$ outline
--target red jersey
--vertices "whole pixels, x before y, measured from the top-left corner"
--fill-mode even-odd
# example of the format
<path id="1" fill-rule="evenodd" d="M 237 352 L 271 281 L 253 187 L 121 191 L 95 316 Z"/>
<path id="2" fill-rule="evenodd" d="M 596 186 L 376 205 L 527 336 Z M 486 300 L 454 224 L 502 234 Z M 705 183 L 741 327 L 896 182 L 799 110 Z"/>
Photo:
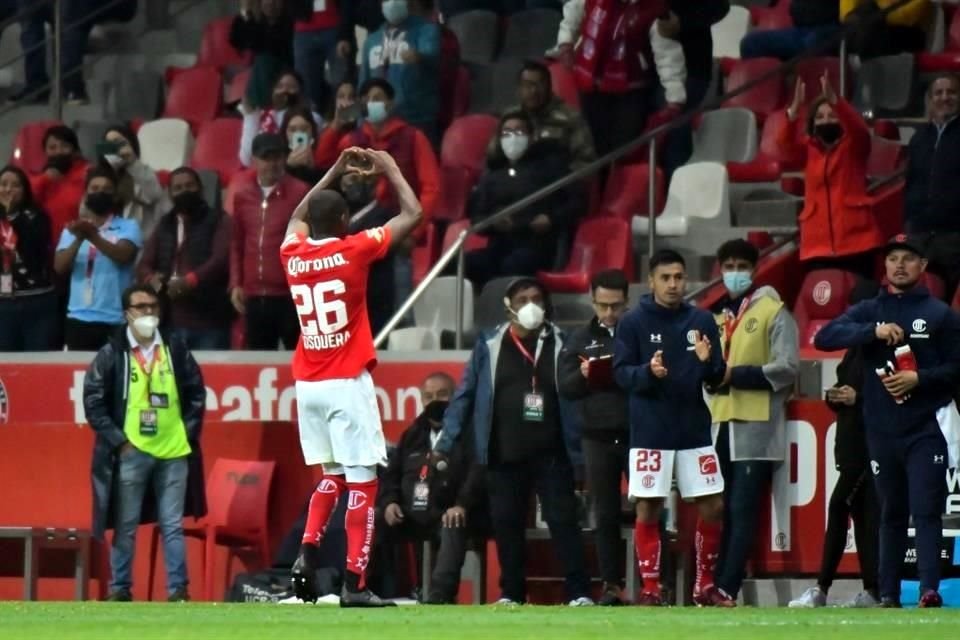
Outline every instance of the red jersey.
<path id="1" fill-rule="evenodd" d="M 289 234 L 281 246 L 281 259 L 300 322 L 301 336 L 292 360 L 292 376 L 297 381 L 315 381 L 353 378 L 376 366 L 376 354 L 367 312 L 366 297 L 368 274 L 371 264 L 385 256 L 390 248 L 390 230 L 384 226 L 345 237 L 314 240 L 300 233 Z"/>

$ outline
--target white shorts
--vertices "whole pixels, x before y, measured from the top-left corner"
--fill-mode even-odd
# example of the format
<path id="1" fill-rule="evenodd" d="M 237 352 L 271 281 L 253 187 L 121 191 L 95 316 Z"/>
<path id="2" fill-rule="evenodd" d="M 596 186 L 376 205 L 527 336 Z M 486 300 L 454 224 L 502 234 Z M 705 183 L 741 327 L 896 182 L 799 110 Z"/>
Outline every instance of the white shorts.
<path id="1" fill-rule="evenodd" d="M 675 465 L 678 489 L 684 500 L 720 493 L 724 491 L 724 481 L 719 468 L 719 462 L 713 445 L 699 448 L 680 450 L 631 449 L 629 455 L 629 478 L 628 497 L 633 498 L 666 498 L 670 495 Z"/>
<path id="2" fill-rule="evenodd" d="M 372 377 L 367 371 L 354 378 L 319 381 L 296 381 L 296 392 L 300 441 L 306 465 L 329 464 L 334 463 L 345 466 L 373 466 L 386 464 L 386 446 Z"/>

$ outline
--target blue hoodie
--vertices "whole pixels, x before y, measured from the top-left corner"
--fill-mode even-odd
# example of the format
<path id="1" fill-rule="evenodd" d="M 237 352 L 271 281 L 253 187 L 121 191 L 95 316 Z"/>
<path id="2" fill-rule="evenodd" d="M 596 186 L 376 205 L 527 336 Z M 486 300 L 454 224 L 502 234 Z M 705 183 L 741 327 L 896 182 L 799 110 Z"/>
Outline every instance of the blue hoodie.
<path id="1" fill-rule="evenodd" d="M 721 383 L 725 369 L 716 322 L 710 313 L 685 303 L 675 309 L 666 308 L 656 303 L 650 293 L 642 296 L 638 307 L 625 315 L 618 325 L 613 364 L 616 381 L 629 395 L 631 448 L 674 450 L 692 449 L 711 445 L 711 415 L 703 395 L 703 385 Z M 710 358 L 705 364 L 698 359 L 693 349 L 693 331 L 698 331 L 709 339 L 712 346 Z M 661 380 L 652 375 L 649 363 L 657 350 L 663 351 L 662 360 L 669 373 Z"/>
<path id="2" fill-rule="evenodd" d="M 816 348 L 827 352 L 863 345 L 864 363 L 863 406 L 867 433 L 881 433 L 887 435 L 905 434 L 926 422 L 935 420 L 936 411 L 951 402 L 960 380 L 960 317 L 943 302 L 931 296 L 925 287 L 915 286 L 904 293 L 881 292 L 877 297 L 857 304 L 819 330 L 814 341 Z M 875 370 L 884 366 L 887 361 L 895 362 L 894 348 L 876 338 L 876 326 L 885 323 L 895 323 L 905 331 L 905 343 L 911 347 L 918 364 L 919 383 L 904 403 L 898 405 L 883 385 Z"/>
<path id="3" fill-rule="evenodd" d="M 439 113 L 439 84 L 440 80 L 439 63 L 441 40 L 439 26 L 416 16 L 410 16 L 394 27 L 387 23 L 369 35 L 364 44 L 359 81 L 361 85 L 370 78 L 384 78 L 390 83 L 396 92 L 392 114 L 417 127 L 436 127 Z M 402 53 L 410 48 L 414 49 L 421 59 L 413 65 L 403 62 Z"/>

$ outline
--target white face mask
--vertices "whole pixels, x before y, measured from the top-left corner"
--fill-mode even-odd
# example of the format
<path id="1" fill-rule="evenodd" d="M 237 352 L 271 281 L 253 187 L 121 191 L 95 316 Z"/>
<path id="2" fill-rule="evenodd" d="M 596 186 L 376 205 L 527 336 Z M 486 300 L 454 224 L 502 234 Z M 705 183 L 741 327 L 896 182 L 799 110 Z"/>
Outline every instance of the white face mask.
<path id="1" fill-rule="evenodd" d="M 159 324 L 159 320 L 158 316 L 148 315 L 138 317 L 132 321 L 132 329 L 138 336 L 144 339 L 152 338 Z"/>
<path id="2" fill-rule="evenodd" d="M 533 302 L 529 302 L 522 307 L 518 311 L 514 312 L 518 322 L 524 329 L 531 330 L 535 330 L 539 328 L 543 325 L 545 314 L 545 310 Z"/>
<path id="3" fill-rule="evenodd" d="M 501 147 L 506 157 L 512 162 L 514 162 L 523 156 L 529 145 L 529 137 L 526 135 L 501 136 Z"/>

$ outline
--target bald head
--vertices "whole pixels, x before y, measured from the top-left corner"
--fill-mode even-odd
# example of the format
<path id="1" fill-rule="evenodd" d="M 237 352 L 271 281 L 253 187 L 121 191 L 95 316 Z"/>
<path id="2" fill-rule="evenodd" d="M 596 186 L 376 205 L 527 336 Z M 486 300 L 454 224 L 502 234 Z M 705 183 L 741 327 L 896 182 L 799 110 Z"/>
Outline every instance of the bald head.
<path id="1" fill-rule="evenodd" d="M 349 216 L 349 211 L 346 201 L 338 192 L 330 190 L 323 190 L 311 197 L 308 203 L 308 211 L 306 221 L 310 228 L 310 234 L 312 238 L 317 239 L 330 236 L 343 237 L 346 233 Z"/>

